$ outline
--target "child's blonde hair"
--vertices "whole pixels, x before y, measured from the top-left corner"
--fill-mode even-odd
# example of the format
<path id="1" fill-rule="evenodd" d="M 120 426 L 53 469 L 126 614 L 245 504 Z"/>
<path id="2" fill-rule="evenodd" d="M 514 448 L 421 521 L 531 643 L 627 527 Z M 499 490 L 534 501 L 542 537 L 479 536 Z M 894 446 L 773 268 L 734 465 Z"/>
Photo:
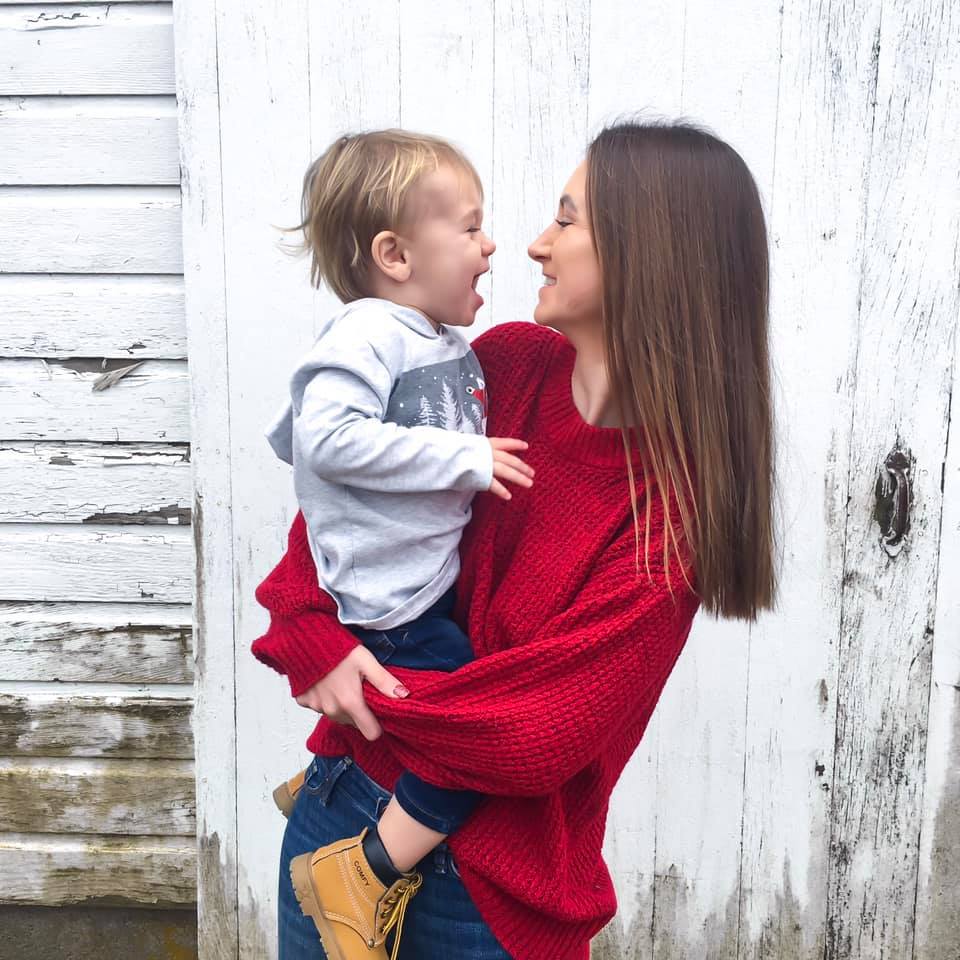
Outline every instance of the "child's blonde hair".
<path id="1" fill-rule="evenodd" d="M 309 166 L 304 178 L 301 206 L 302 222 L 294 229 L 303 230 L 304 246 L 311 253 L 311 283 L 317 287 L 323 280 L 344 303 L 369 295 L 369 274 L 372 240 L 381 230 L 401 230 L 407 213 L 405 206 L 411 189 L 423 174 L 434 171 L 445 162 L 469 175 L 483 196 L 481 181 L 474 167 L 461 151 L 443 139 L 396 129 L 342 135 Z"/>

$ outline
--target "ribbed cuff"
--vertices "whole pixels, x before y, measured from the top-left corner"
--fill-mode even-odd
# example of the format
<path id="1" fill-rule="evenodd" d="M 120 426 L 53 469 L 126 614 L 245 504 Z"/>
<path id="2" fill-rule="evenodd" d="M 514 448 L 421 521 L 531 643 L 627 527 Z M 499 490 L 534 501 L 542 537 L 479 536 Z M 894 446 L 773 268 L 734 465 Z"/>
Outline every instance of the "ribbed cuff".
<path id="1" fill-rule="evenodd" d="M 304 612 L 294 617 L 271 617 L 270 627 L 264 635 L 255 640 L 251 647 L 253 655 L 261 662 L 288 678 L 292 696 L 298 696 L 324 677 L 355 649 L 359 642 L 355 636 L 325 613 Z"/>

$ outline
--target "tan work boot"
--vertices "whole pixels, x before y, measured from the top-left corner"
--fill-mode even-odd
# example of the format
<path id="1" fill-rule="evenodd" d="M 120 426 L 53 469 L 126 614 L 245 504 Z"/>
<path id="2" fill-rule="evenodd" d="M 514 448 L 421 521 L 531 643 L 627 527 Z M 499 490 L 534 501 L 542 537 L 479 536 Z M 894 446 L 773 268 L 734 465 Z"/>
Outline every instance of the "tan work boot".
<path id="1" fill-rule="evenodd" d="M 285 817 L 289 818 L 293 810 L 297 794 L 303 786 L 308 768 L 306 768 L 287 781 L 275 788 L 272 795 L 275 803 Z"/>
<path id="2" fill-rule="evenodd" d="M 422 884 L 422 875 L 413 870 L 388 887 L 377 878 L 369 864 L 362 848 L 362 841 L 367 832 L 366 827 L 359 836 L 341 840 L 294 858 L 290 866 L 292 884 L 303 913 L 313 919 L 319 932 L 328 960 L 388 960 L 384 942 L 389 931 L 396 928 L 391 960 L 396 960 L 405 912 L 408 904 Z"/>

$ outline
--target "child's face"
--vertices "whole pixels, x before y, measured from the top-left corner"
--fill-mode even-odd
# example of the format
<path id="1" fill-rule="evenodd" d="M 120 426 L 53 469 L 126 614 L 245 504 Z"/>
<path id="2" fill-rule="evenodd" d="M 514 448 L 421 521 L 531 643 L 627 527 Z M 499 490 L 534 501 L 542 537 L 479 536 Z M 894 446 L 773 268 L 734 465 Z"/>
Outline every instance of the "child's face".
<path id="1" fill-rule="evenodd" d="M 489 258 L 495 250 L 495 244 L 481 229 L 483 213 L 479 190 L 467 172 L 442 164 L 438 169 L 424 176 L 408 200 L 409 225 L 404 231 L 404 244 L 411 269 L 410 277 L 403 285 L 403 295 L 406 303 L 424 313 L 436 324 L 455 326 L 470 326 L 484 301 L 476 291 L 478 277 L 489 270 Z"/>

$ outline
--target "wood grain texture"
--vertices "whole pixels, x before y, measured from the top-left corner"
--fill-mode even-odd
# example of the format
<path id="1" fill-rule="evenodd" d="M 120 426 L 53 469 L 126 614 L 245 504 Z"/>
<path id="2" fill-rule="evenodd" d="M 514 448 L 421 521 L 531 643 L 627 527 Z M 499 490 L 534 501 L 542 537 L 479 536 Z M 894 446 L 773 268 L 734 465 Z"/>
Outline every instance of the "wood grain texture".
<path id="1" fill-rule="evenodd" d="M 192 600 L 193 544 L 190 529 L 178 526 L 133 528 L 104 525 L 0 524 L 0 600 L 19 601 L 84 601 L 188 603 Z"/>
<path id="2" fill-rule="evenodd" d="M 443 137 L 460 147 L 476 168 L 484 188 L 484 232 L 495 238 L 497 234 L 496 199 L 493 189 L 494 121 L 493 83 L 494 77 L 494 5 L 483 0 L 465 0 L 455 5 L 439 0 L 404 0 L 399 9 L 399 58 L 403 73 L 398 87 L 400 96 L 399 108 L 403 126 Z M 492 325 L 492 270 L 480 278 L 476 289 L 486 302 L 478 312 L 474 324 L 462 332 L 471 340 Z M 443 78 L 444 96 L 436 96 L 438 75 Z M 470 23 L 469 31 L 462 28 L 464 23 Z"/>
<path id="3" fill-rule="evenodd" d="M 702 615 L 695 622 L 685 650 L 665 688 L 658 707 L 659 725 L 651 950 L 654 956 L 708 956 L 728 960 L 737 957 L 747 753 L 746 730 L 750 676 L 751 625 Z M 756 0 L 740 5 L 735 16 L 718 16 L 716 6 L 705 0 L 690 0 L 685 6 L 679 115 L 707 126 L 739 152 L 756 183 L 763 202 L 770 201 L 776 137 L 781 17 L 779 6 Z"/>
<path id="4" fill-rule="evenodd" d="M 240 960 L 258 960 L 262 942 L 273 943 L 272 919 L 276 909 L 276 883 L 270 879 L 283 830 L 270 811 L 270 782 L 302 764 L 307 718 L 296 717 L 297 707 L 285 692 L 275 699 L 253 694 L 266 679 L 239 639 L 262 632 L 265 617 L 253 598 L 253 588 L 282 550 L 283 528 L 292 500 L 289 472 L 263 443 L 262 428 L 288 391 L 289 376 L 297 359 L 312 343 L 315 318 L 326 317 L 334 300 L 309 288 L 308 260 L 288 256 L 277 241 L 289 246 L 296 238 L 282 238 L 267 225 L 296 222 L 303 173 L 312 158 L 344 131 L 399 125 L 398 4 L 363 0 L 341 9 L 336 30 L 330 30 L 327 10 L 306 0 L 275 0 L 268 4 L 244 0 L 225 15 L 221 5 L 219 26 L 224 257 L 227 312 L 219 361 L 229 368 L 230 484 L 234 519 L 251 512 L 265 519 L 253 525 L 234 522 L 232 547 L 235 569 L 227 572 L 215 567 L 211 574 L 234 586 L 235 671 L 236 719 L 236 756 L 257 760 L 236 764 L 236 794 L 248 799 L 236 808 L 237 844 L 232 852 L 222 834 L 206 840 L 210 862 L 237 863 L 239 954 Z M 277 316 L 277 304 L 282 304 L 282 321 L 271 325 L 271 351 L 262 350 L 263 317 Z M 212 651 L 206 680 L 214 694 L 223 682 Z M 217 423 L 209 416 L 206 426 L 212 444 Z M 238 232 L 248 235 L 248 243 L 232 243 Z M 260 386 L 256 391 L 244 386 L 252 375 Z M 266 750 L 262 730 L 269 728 L 271 745 Z M 208 488 L 208 498 L 220 498 L 220 488 Z M 251 221 L 263 227 L 246 233 Z M 244 185 L 257 183 L 254 195 Z"/>
<path id="5" fill-rule="evenodd" d="M 147 759 L 190 759 L 194 756 L 190 725 L 191 703 L 189 699 L 164 697 L 62 695 L 52 693 L 23 695 L 0 694 L 0 757 L 85 757 Z"/>
<path id="6" fill-rule="evenodd" d="M 170 3 L 125 4 L 112 11 L 111 4 L 59 4 L 0 7 L 0 61 L 9 68 L 0 73 L 0 95 L 33 95 L 172 94 L 174 90 L 172 15 Z"/>
<path id="7" fill-rule="evenodd" d="M 182 274 L 180 206 L 179 191 L 170 187 L 0 187 L 0 273 L 63 273 Z"/>
<path id="8" fill-rule="evenodd" d="M 494 165 L 492 186 L 496 229 L 506 254 L 496 261 L 490 309 L 495 323 L 531 318 L 542 276 L 542 267 L 525 256 L 526 247 L 541 233 L 555 214 L 562 188 L 586 150 L 590 35 L 589 4 L 581 3 L 565 6 L 538 0 L 508 0 L 495 4 L 495 72 L 493 92 L 494 140 Z"/>
<path id="9" fill-rule="evenodd" d="M 6 832 L 124 835 L 193 836 L 195 831 L 193 763 L 189 761 L 165 760 L 71 760 L 0 758 L 0 819 Z"/>
<path id="10" fill-rule="evenodd" d="M 69 358 L 74 357 L 122 358 L 132 362 L 138 359 L 186 359 L 186 347 L 183 281 L 182 276 L 113 276 L 0 274 L 0 314 L 4 319 L 3 337 L 0 341 L 0 357 Z"/>
<path id="11" fill-rule="evenodd" d="M 190 683 L 193 677 L 193 655 L 191 613 L 189 606 L 134 604 L 108 604 L 0 603 L 0 679 L 7 681 L 64 681 L 134 683 Z"/>
<path id="12" fill-rule="evenodd" d="M 187 837 L 79 837 L 0 833 L 0 901 L 5 903 L 55 906 L 88 902 L 100 905 L 126 905 L 146 907 L 166 907 L 190 905 L 196 900 L 196 845 Z"/>
<path id="13" fill-rule="evenodd" d="M 93 391 L 94 383 L 105 371 L 129 366 L 126 361 L 115 361 L 105 364 L 98 360 L 56 360 L 0 359 L 0 428 L 3 440 L 150 442 L 186 443 L 190 440 L 188 371 L 186 363 L 178 361 L 148 361 L 129 373 L 109 389 Z"/>
<path id="14" fill-rule="evenodd" d="M 21 97 L 0 97 L 0 133 L 4 146 L 0 159 L 0 185 L 87 185 L 120 184 L 143 185 L 176 184 L 179 179 L 176 103 L 173 97 Z"/>
<path id="15" fill-rule="evenodd" d="M 174 6 L 183 183 L 183 236 L 192 400 L 191 425 L 194 501 L 193 515 L 196 556 L 195 644 L 196 648 L 195 723 L 197 769 L 197 853 L 198 947 L 203 960 L 238 960 L 240 947 L 238 900 L 240 881 L 238 862 L 236 698 L 235 693 L 234 537 L 231 466 L 230 374 L 227 351 L 227 293 L 224 275 L 225 248 L 221 159 L 221 96 L 217 59 L 226 55 L 218 40 L 216 0 L 197 0 Z M 224 10 L 224 29 L 238 27 L 247 10 Z M 295 222 L 272 216 L 258 223 Z M 244 189 L 243 194 L 255 200 L 261 191 Z M 258 956 L 269 957 L 274 947 L 266 947 Z M 260 72 L 256 75 L 272 84 L 273 78 Z M 266 928 L 272 920 L 263 916 L 260 921 Z"/>
<path id="16" fill-rule="evenodd" d="M 780 609 L 765 616 L 751 629 L 738 935 L 740 956 L 768 960 L 775 957 L 822 960 L 826 936 L 831 785 L 834 751 L 844 532 L 848 492 L 847 457 L 850 441 L 850 365 L 857 349 L 857 317 L 866 177 L 870 155 L 869 130 L 876 68 L 870 51 L 881 14 L 879 2 L 815 8 L 804 2 L 784 4 L 775 174 L 769 198 L 773 275 L 771 347 L 775 363 L 778 449 L 777 469 L 781 490 L 778 523 L 783 544 Z"/>
<path id="17" fill-rule="evenodd" d="M 189 451 L 186 445 L 168 445 L 52 443 L 7 443 L 0 446 L 0 488 L 9 492 L 0 501 L 0 522 L 87 523 L 185 525 L 190 523 L 192 502 Z"/>
<path id="18" fill-rule="evenodd" d="M 958 18 L 940 2 L 885 2 L 874 52 L 877 59 L 876 108 L 867 192 L 859 318 L 859 341 L 854 372 L 849 502 L 846 525 L 837 720 L 828 901 L 827 958 L 912 956 L 915 952 L 913 911 L 916 897 L 943 493 L 941 487 L 946 446 L 953 359 L 947 345 L 954 341 L 960 302 L 957 285 L 960 220 L 955 159 L 957 136 L 951 110 L 959 91 Z M 909 531 L 899 547 L 886 547 L 882 539 L 877 481 L 889 479 L 883 460 L 896 448 L 909 459 L 912 490 Z"/>

